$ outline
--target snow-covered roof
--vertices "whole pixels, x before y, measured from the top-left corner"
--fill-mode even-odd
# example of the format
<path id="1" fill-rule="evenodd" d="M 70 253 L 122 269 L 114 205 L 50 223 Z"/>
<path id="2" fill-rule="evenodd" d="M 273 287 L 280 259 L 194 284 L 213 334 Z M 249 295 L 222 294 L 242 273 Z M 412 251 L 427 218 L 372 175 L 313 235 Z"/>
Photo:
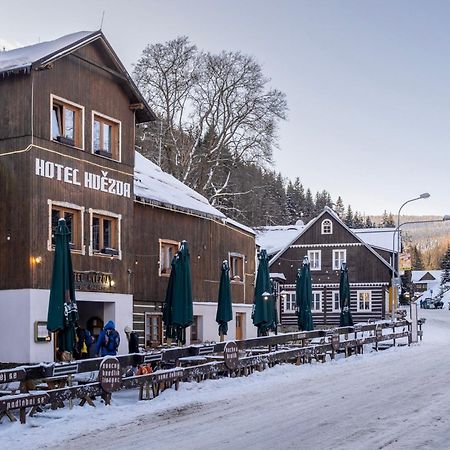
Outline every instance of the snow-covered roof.
<path id="1" fill-rule="evenodd" d="M 226 218 L 225 222 L 230 225 L 240 229 L 249 233 L 253 235 L 256 235 L 255 230 L 230 218 Z"/>
<path id="2" fill-rule="evenodd" d="M 193 212 L 222 219 L 225 219 L 225 215 L 215 208 L 211 206 L 207 199 L 171 175 L 161 170 L 162 169 L 139 153 L 135 151 L 134 190 L 135 197 L 144 199 L 151 203 L 189 212 Z"/>
<path id="3" fill-rule="evenodd" d="M 272 272 L 269 274 L 271 279 L 286 281 L 286 277 L 285 277 L 284 273 L 272 273 Z"/>
<path id="4" fill-rule="evenodd" d="M 44 42 L 8 51 L 0 52 L 0 73 L 24 70 L 30 68 L 32 64 L 65 49 L 71 48 L 81 41 L 82 41 L 89 36 L 95 33 L 91 31 L 81 31 L 58 38 L 52 41 Z"/>
<path id="5" fill-rule="evenodd" d="M 422 282 L 431 283 L 437 281 L 441 281 L 442 270 L 414 270 L 412 271 L 411 272 L 411 280 L 413 283 L 417 283 Z M 430 278 L 424 276 L 428 274 L 430 274 L 434 279 L 435 280 L 429 279 L 422 280 L 422 278 Z"/>
<path id="6" fill-rule="evenodd" d="M 80 48 L 97 40 L 101 40 L 108 50 L 119 71 L 123 74 L 128 83 L 120 83 L 130 97 L 131 102 L 142 105 L 142 107 L 135 110 L 136 123 L 148 122 L 156 119 L 156 117 L 118 57 L 101 31 L 98 31 L 82 31 L 66 35 L 54 40 L 31 45 L 4 52 L 0 52 L 0 75 L 6 76 L 10 74 L 19 73 L 29 73 L 32 68 L 38 68 L 46 66 L 50 63 L 71 53 Z"/>
<path id="7" fill-rule="evenodd" d="M 352 229 L 350 230 L 363 240 L 363 241 L 372 246 L 384 249 L 388 251 L 392 252 L 393 243 L 394 238 L 394 246 L 396 252 L 398 247 L 397 238 L 397 234 L 395 240 L 394 237 L 393 238 L 396 228 L 367 228 L 365 229 Z"/>
<path id="8" fill-rule="evenodd" d="M 261 248 L 266 250 L 269 256 L 274 254 L 287 247 L 290 243 L 298 238 L 306 225 L 288 225 L 286 226 L 268 226 L 255 228 L 256 236 L 256 242 Z"/>

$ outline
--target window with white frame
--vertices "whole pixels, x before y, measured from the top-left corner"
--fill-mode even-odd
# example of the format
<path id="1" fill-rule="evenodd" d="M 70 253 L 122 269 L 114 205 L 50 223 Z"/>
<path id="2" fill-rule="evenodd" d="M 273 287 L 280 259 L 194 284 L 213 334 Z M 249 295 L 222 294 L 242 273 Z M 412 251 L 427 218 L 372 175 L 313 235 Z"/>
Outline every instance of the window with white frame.
<path id="1" fill-rule="evenodd" d="M 321 312 L 322 310 L 322 291 L 313 291 L 312 294 L 311 311 L 314 312 Z"/>
<path id="2" fill-rule="evenodd" d="M 55 245 L 54 233 L 58 225 L 59 219 L 64 218 L 70 233 L 70 246 L 72 251 L 84 254 L 85 248 L 83 244 L 84 240 L 84 208 L 70 203 L 48 200 L 49 210 L 49 219 L 48 250 L 54 249 Z"/>
<path id="3" fill-rule="evenodd" d="M 281 294 L 283 300 L 284 312 L 295 312 L 296 310 L 296 292 L 294 291 L 282 291 Z"/>
<path id="4" fill-rule="evenodd" d="M 321 250 L 308 250 L 308 257 L 310 264 L 310 269 L 313 270 L 320 270 L 321 268 Z"/>
<path id="5" fill-rule="evenodd" d="M 372 309 L 371 295 L 371 291 L 367 290 L 359 290 L 361 291 L 357 291 L 357 311 L 371 311 Z"/>
<path id="6" fill-rule="evenodd" d="M 231 282 L 244 282 L 244 263 L 245 259 L 244 255 L 236 253 L 229 253 L 230 276 Z"/>
<path id="7" fill-rule="evenodd" d="M 332 312 L 340 312 L 340 295 L 339 291 L 332 291 Z"/>
<path id="8" fill-rule="evenodd" d="M 322 221 L 321 226 L 321 234 L 331 234 L 333 233 L 333 229 L 332 222 L 330 219 L 326 219 Z"/>
<path id="9" fill-rule="evenodd" d="M 99 113 L 93 110 L 92 115 L 92 149 L 93 153 L 119 161 L 121 160 L 121 151 L 120 147 L 121 141 L 121 122 L 108 116 Z"/>
<path id="10" fill-rule="evenodd" d="M 117 257 L 121 260 L 121 215 L 106 211 L 89 209 L 90 217 L 90 255 Z"/>
<path id="11" fill-rule="evenodd" d="M 82 106 L 51 94 L 51 126 L 50 135 L 52 140 L 68 145 L 83 149 L 84 147 L 84 109 Z"/>
<path id="12" fill-rule="evenodd" d="M 159 276 L 170 276 L 171 270 L 171 263 L 179 248 L 179 241 L 159 239 L 160 248 L 159 269 Z"/>
<path id="13" fill-rule="evenodd" d="M 344 249 L 336 249 L 338 250 L 333 250 L 333 269 L 336 270 L 340 270 L 342 265 L 342 263 L 346 262 L 346 250 Z"/>

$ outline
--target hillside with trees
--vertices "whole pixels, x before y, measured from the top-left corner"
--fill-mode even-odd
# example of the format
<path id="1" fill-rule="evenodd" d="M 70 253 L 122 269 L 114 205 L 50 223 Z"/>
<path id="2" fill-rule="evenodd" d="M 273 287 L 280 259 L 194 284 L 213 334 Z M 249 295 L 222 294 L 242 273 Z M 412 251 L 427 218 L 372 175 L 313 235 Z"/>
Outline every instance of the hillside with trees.
<path id="1" fill-rule="evenodd" d="M 214 53 L 201 51 L 185 36 L 170 41 L 146 46 L 134 68 L 133 76 L 139 88 L 158 117 L 157 121 L 139 126 L 136 138 L 136 145 L 139 151 L 162 168 L 206 197 L 210 203 L 230 217 L 250 226 L 293 224 L 300 220 L 306 223 L 328 206 L 334 209 L 346 224 L 352 228 L 389 227 L 395 226 L 395 221 L 391 213 L 384 212 L 381 216 L 364 216 L 343 201 L 339 194 L 335 197 L 325 190 L 314 192 L 301 182 L 301 170 L 296 180 L 289 180 L 273 169 L 272 151 L 277 146 L 279 123 L 287 118 L 288 107 L 285 94 L 270 86 L 270 80 L 254 57 L 237 52 L 225 51 Z M 417 263 L 425 268 L 435 268 L 450 242 L 448 228 L 418 226 L 405 229 L 406 243 L 414 252 Z"/>

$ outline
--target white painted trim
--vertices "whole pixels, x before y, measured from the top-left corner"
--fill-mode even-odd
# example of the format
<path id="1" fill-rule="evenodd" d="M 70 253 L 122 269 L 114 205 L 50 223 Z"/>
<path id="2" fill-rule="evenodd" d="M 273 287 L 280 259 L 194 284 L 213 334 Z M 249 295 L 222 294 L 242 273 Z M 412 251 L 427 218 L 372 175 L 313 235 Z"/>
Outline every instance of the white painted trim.
<path id="1" fill-rule="evenodd" d="M 340 312 L 340 294 L 339 290 L 334 290 L 332 291 L 331 292 L 331 300 L 332 312 Z M 339 302 L 338 303 L 338 307 L 336 310 L 335 305 L 335 294 L 337 294 Z"/>
<path id="2" fill-rule="evenodd" d="M 365 290 L 357 290 L 356 292 L 356 296 L 357 312 L 371 312 L 372 310 L 372 291 L 367 289 Z M 368 293 L 369 295 L 369 309 L 360 309 L 359 300 L 359 295 L 362 293 Z"/>
<path id="3" fill-rule="evenodd" d="M 311 248 L 330 247 L 351 247 L 362 246 L 365 244 L 359 243 L 322 243 L 318 244 L 298 244 L 290 245 L 289 248 Z"/>
<path id="4" fill-rule="evenodd" d="M 294 309 L 290 308 L 288 310 L 287 305 L 287 297 L 288 295 L 292 297 L 292 295 L 296 295 L 296 291 L 294 290 L 282 290 L 280 293 L 281 297 L 283 301 L 283 311 L 286 313 L 295 313 L 296 311 L 296 300 L 295 298 L 294 305 Z M 292 304 L 292 298 L 291 298 L 289 303 Z"/>
<path id="5" fill-rule="evenodd" d="M 122 216 L 123 215 L 103 210 L 100 210 L 89 208 L 88 213 L 89 211 L 89 256 L 93 256 L 106 257 L 113 258 L 121 260 L 122 259 L 121 238 L 121 224 Z M 110 217 L 117 219 L 118 223 L 118 250 L 118 255 L 106 255 L 98 253 L 93 253 L 93 247 L 93 215 L 95 214 L 103 216 Z"/>
<path id="6" fill-rule="evenodd" d="M 75 253 L 85 255 L 86 253 L 86 247 L 84 243 L 84 219 L 85 207 L 81 206 L 71 203 L 59 201 L 56 201 L 48 199 L 47 201 L 48 205 L 48 230 L 47 251 L 54 251 L 52 244 L 52 225 L 51 221 L 52 217 L 52 209 L 53 205 L 56 206 L 61 206 L 59 207 L 80 211 L 81 229 L 81 238 L 80 236 L 81 244 L 81 250 L 71 250 L 71 253 Z"/>
<path id="7" fill-rule="evenodd" d="M 323 293 L 322 291 L 314 290 L 312 292 L 313 298 L 311 308 L 311 312 L 323 312 Z M 318 309 L 313 308 L 314 305 L 315 307 L 315 297 L 314 299 L 315 294 L 318 294 L 320 298 L 320 308 Z"/>
<path id="8" fill-rule="evenodd" d="M 333 233 L 333 223 L 331 219 L 324 219 L 321 223 L 321 234 L 324 235 L 332 235 Z M 330 225 L 330 230 L 331 231 L 327 232 L 324 231 L 325 225 L 329 225 L 328 224 Z"/>
<path id="9" fill-rule="evenodd" d="M 121 126 L 122 124 L 120 120 L 114 118 L 94 110 L 92 110 L 91 115 L 91 153 L 96 156 L 101 157 L 119 162 L 121 162 L 121 156 L 122 130 Z M 119 132 L 118 155 L 118 159 L 105 157 L 104 156 L 95 154 L 94 147 L 94 115 L 117 124 L 118 126 Z"/>
<path id="10" fill-rule="evenodd" d="M 333 249 L 332 252 L 332 266 L 333 270 L 340 270 L 343 262 L 347 262 L 347 258 L 346 249 Z M 344 257 L 342 262 L 340 259 L 338 261 L 337 268 L 335 263 L 336 261 L 335 255 L 339 253 L 337 252 L 344 252 Z"/>
<path id="11" fill-rule="evenodd" d="M 308 250 L 307 253 L 308 258 L 310 262 L 310 270 L 313 271 L 320 271 L 321 269 L 321 250 Z M 318 267 L 313 268 L 311 264 L 312 257 L 311 259 L 310 255 L 313 253 L 318 253 L 319 257 L 318 260 L 319 262 Z"/>
<path id="12" fill-rule="evenodd" d="M 84 151 L 85 147 L 85 110 L 84 106 L 78 104 L 53 94 L 50 94 L 50 129 L 49 140 L 53 142 L 61 143 L 57 141 L 52 139 L 52 122 L 53 104 L 53 100 L 59 101 L 80 110 L 81 112 L 81 135 L 82 139 L 81 143 L 81 147 L 73 146 L 73 147 Z"/>
<path id="13" fill-rule="evenodd" d="M 391 283 L 389 282 L 375 282 L 371 283 L 350 283 L 350 287 L 383 287 L 387 286 Z M 312 286 L 314 288 L 323 287 L 327 287 L 331 288 L 335 287 L 339 287 L 339 283 L 313 283 Z M 285 289 L 294 288 L 295 288 L 295 284 L 282 284 L 281 287 Z"/>

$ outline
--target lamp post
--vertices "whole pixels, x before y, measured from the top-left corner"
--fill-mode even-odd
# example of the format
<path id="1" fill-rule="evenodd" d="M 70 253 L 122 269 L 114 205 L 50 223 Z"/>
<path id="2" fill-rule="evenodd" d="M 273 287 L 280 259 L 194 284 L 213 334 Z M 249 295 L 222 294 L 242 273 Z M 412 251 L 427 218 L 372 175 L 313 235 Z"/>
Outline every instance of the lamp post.
<path id="1" fill-rule="evenodd" d="M 399 279 L 399 271 L 400 263 L 399 265 L 400 247 L 400 217 L 402 208 L 407 204 L 421 199 L 425 199 L 430 197 L 430 193 L 423 193 L 416 197 L 415 197 L 404 202 L 400 207 L 398 211 L 397 218 L 397 227 L 394 232 L 393 236 L 392 255 L 392 268 L 393 266 L 392 275 L 391 285 L 392 295 L 392 309 L 391 313 L 392 317 L 392 320 L 394 320 L 394 314 L 395 308 L 397 301 L 397 296 L 395 288 L 395 272 L 397 272 L 397 279 Z M 395 236 L 397 232 L 397 257 L 395 260 Z"/>
<path id="2" fill-rule="evenodd" d="M 394 231 L 393 236 L 393 241 L 392 245 L 393 253 L 393 257 L 394 259 L 395 247 L 395 237 L 396 233 L 400 234 L 400 228 L 405 225 L 415 224 L 430 223 L 440 223 L 443 221 L 450 221 L 450 215 L 445 215 L 442 219 L 419 221 L 411 221 L 400 223 L 398 225 Z M 394 296 L 395 274 L 395 267 L 396 265 L 393 258 L 392 271 L 392 277 L 391 281 L 392 293 L 392 305 L 391 320 L 394 321 L 395 319 L 395 306 L 397 302 L 397 295 Z M 399 271 L 399 258 L 397 258 L 397 271 Z"/>

